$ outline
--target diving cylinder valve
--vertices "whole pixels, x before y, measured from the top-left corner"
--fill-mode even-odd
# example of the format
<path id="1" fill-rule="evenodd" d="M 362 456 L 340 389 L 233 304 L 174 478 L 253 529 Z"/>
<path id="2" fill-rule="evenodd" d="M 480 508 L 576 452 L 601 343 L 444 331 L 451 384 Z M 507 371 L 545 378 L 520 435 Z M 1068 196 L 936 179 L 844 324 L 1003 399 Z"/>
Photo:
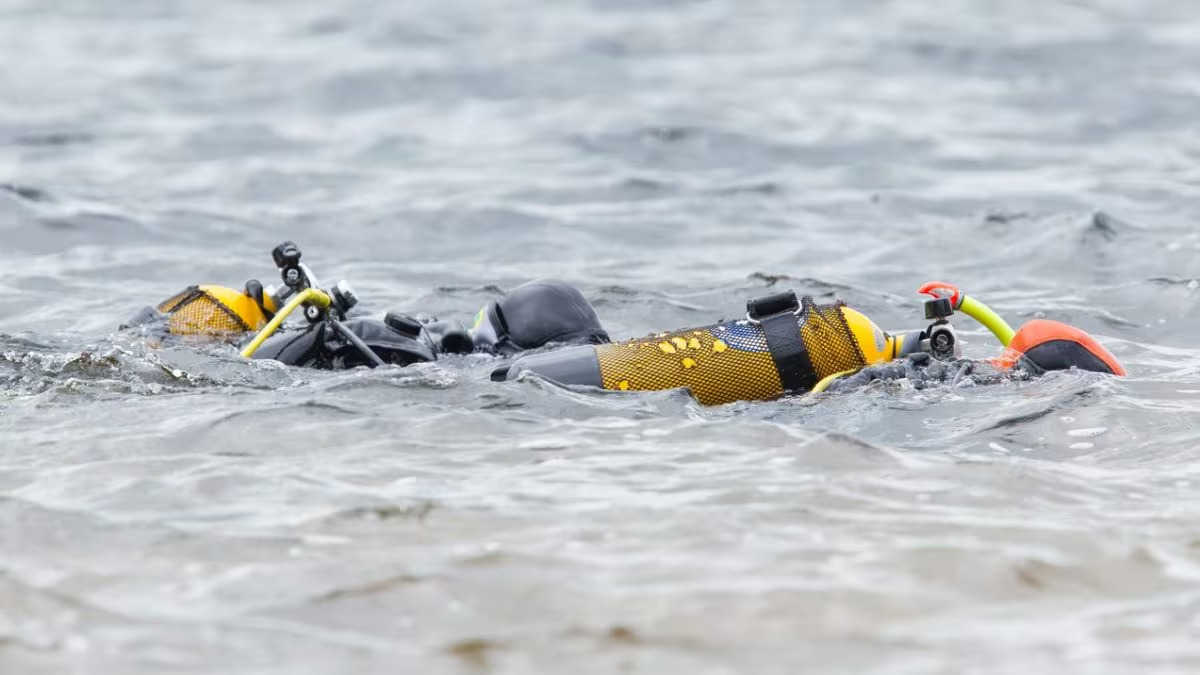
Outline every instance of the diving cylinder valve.
<path id="1" fill-rule="evenodd" d="M 330 294 L 334 306 L 341 315 L 345 316 L 347 312 L 358 304 L 359 300 L 357 294 L 347 280 L 341 280 L 332 287 Z"/>
<path id="2" fill-rule="evenodd" d="M 954 308 L 950 298 L 941 297 L 925 301 L 925 318 L 935 320 L 926 331 L 928 346 L 928 350 L 934 358 L 941 360 L 961 359 L 962 353 L 960 342 L 955 331 L 947 319 L 954 314 Z"/>

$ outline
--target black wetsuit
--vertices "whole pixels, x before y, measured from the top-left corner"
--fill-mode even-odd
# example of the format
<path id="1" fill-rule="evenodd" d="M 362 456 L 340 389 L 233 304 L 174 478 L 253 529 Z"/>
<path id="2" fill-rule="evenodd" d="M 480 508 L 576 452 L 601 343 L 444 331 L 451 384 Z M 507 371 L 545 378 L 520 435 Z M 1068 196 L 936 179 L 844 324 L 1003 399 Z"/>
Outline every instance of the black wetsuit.
<path id="1" fill-rule="evenodd" d="M 383 319 L 353 318 L 340 322 L 386 363 L 402 365 L 436 360 L 440 354 L 461 354 L 476 351 L 506 355 L 554 344 L 575 345 L 608 343 L 609 338 L 591 305 L 578 289 L 564 282 L 553 280 L 537 280 L 523 285 L 482 309 L 472 331 L 459 321 L 441 321 L 389 312 Z M 368 357 L 327 322 L 321 321 L 303 330 L 286 332 L 268 339 L 253 356 L 257 359 L 274 359 L 290 365 L 331 369 L 349 368 L 372 364 Z"/>

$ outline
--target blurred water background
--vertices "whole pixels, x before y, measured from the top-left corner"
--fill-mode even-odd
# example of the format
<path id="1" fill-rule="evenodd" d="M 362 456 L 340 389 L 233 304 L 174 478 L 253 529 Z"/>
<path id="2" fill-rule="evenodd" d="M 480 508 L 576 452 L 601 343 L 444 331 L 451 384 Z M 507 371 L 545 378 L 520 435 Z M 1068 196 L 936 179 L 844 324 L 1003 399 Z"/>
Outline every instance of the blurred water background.
<path id="1" fill-rule="evenodd" d="M 916 674 L 1196 673 L 1200 668 L 1200 323 L 1197 210 L 1200 205 L 1200 10 L 1184 0 L 891 0 L 464 0 L 372 2 L 361 0 L 0 0 L 0 673 L 305 673 L 779 673 Z M 827 301 L 837 295 L 891 329 L 923 326 L 917 286 L 933 278 L 958 283 L 1017 323 L 1042 315 L 1094 332 L 1130 369 L 1126 380 L 1072 372 L 979 388 L 882 386 L 825 398 L 702 408 L 681 392 L 615 396 L 485 379 L 493 363 L 479 356 L 403 369 L 325 373 L 241 361 L 231 348 L 187 344 L 158 350 L 114 331 L 127 315 L 190 284 L 272 280 L 271 247 L 293 238 L 323 277 L 350 279 L 370 310 L 424 311 L 460 319 L 524 280 L 551 275 L 580 285 L 615 338 L 735 317 L 750 297 L 789 288 Z M 963 317 L 968 357 L 993 356 L 995 341 Z"/>

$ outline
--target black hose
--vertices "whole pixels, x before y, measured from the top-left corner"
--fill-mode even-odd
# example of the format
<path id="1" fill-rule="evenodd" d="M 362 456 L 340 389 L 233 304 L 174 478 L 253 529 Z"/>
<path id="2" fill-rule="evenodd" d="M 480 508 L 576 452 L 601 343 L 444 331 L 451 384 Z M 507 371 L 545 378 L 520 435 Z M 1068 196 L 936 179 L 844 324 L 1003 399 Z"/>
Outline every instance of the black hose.
<path id="1" fill-rule="evenodd" d="M 349 329 L 344 326 L 337 320 L 331 317 L 327 320 L 335 329 L 361 352 L 374 367 L 387 365 L 371 348 Z"/>

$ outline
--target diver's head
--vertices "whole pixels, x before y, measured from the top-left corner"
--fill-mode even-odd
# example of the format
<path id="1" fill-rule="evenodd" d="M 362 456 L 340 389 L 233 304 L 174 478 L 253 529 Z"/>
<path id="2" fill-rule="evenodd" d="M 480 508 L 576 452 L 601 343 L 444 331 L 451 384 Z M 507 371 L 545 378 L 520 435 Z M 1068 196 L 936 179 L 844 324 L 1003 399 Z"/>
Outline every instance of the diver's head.
<path id="1" fill-rule="evenodd" d="M 579 290 L 564 282 L 553 280 L 537 280 L 520 286 L 501 299 L 491 302 L 478 311 L 471 331 L 476 348 L 497 354 L 510 354 L 544 346 L 550 343 L 583 344 L 602 344 L 610 341 L 593 308 Z"/>
<path id="2" fill-rule="evenodd" d="M 1093 337 L 1081 329 L 1056 321 L 1044 319 L 1034 319 L 1021 326 L 1001 356 L 991 361 L 994 366 L 1006 369 L 1020 365 L 1035 373 L 1072 368 L 1121 376 L 1127 375 L 1125 369 L 1116 357 Z"/>

